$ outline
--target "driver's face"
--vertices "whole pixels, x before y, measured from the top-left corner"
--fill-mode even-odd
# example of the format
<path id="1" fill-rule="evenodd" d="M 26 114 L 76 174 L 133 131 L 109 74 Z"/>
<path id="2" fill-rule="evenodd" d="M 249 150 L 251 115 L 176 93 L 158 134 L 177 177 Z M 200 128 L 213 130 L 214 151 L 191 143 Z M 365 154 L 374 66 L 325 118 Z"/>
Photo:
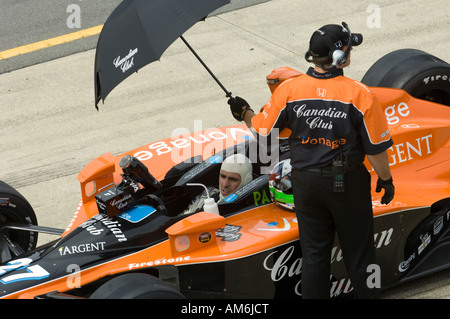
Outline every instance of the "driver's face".
<path id="1" fill-rule="evenodd" d="M 219 187 L 221 191 L 222 196 L 224 197 L 228 196 L 234 192 L 239 186 L 241 182 L 241 178 L 240 174 L 222 170 L 220 171 L 219 180 Z"/>

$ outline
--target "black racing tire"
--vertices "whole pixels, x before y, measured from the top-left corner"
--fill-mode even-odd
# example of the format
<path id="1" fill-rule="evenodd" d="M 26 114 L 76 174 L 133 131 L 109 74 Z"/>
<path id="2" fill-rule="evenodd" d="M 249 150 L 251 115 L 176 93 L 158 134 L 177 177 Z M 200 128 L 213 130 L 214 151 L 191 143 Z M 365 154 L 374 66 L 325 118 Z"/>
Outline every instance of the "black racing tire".
<path id="1" fill-rule="evenodd" d="M 89 299 L 186 299 L 175 287 L 153 276 L 142 273 L 130 273 L 115 277 L 109 280 L 96 289 Z"/>
<path id="2" fill-rule="evenodd" d="M 26 225 L 37 225 L 37 219 L 34 210 L 27 200 L 17 191 L 17 190 L 0 180 L 0 227 L 6 223 L 14 223 Z M 38 240 L 38 233 L 20 230 L 4 229 L 0 234 L 0 262 L 4 262 L 14 257 L 18 251 L 26 252 L 35 248 Z M 12 249 L 12 245 L 16 247 L 16 249 Z"/>
<path id="3" fill-rule="evenodd" d="M 366 73 L 361 81 L 368 86 L 379 87 L 385 87 L 403 89 L 411 95 L 417 98 L 434 102 L 445 105 L 450 106 L 450 64 L 432 55 L 422 51 L 414 49 L 401 49 L 392 52 L 379 59 Z"/>

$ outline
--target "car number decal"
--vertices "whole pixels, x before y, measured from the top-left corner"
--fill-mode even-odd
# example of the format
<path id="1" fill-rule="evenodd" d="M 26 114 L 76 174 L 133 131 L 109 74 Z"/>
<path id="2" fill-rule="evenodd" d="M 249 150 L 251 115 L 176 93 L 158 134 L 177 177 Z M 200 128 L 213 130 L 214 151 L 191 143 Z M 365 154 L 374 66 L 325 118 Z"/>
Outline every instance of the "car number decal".
<path id="1" fill-rule="evenodd" d="M 29 258 L 22 258 L 12 261 L 8 262 L 7 265 L 0 266 L 0 275 L 2 275 L 12 271 L 17 270 L 25 269 L 27 271 L 21 273 L 9 275 L 0 279 L 1 284 L 8 284 L 13 283 L 18 281 L 31 280 L 39 280 L 48 277 L 50 274 L 44 269 L 38 265 L 28 266 L 33 260 Z"/>

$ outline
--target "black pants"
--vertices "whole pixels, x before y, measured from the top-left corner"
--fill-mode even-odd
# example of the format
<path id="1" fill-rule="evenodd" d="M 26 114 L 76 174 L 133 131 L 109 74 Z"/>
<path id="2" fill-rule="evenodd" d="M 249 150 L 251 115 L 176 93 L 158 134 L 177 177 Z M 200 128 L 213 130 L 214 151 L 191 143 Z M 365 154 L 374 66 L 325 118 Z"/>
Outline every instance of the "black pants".
<path id="1" fill-rule="evenodd" d="M 344 262 L 357 298 L 375 298 L 379 295 L 377 289 L 369 288 L 366 283 L 368 275 L 367 266 L 375 263 L 375 256 L 372 206 L 370 188 L 370 176 L 365 167 L 361 166 L 346 173 L 345 178 L 345 193 L 334 193 L 332 189 L 332 177 L 330 172 L 313 172 L 292 170 L 292 182 L 302 253 L 302 279 L 301 286 L 303 298 L 330 298 L 330 269 L 331 255 L 335 234 L 337 233 L 343 254 Z"/>

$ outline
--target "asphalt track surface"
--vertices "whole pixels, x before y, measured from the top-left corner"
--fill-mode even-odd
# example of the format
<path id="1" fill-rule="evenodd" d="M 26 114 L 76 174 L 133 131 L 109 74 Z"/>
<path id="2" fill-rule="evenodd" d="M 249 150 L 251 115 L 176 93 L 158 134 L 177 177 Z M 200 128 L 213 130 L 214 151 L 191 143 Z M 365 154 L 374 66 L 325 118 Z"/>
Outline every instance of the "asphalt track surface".
<path id="1" fill-rule="evenodd" d="M 13 51 L 6 54 L 12 57 L 5 61 L 0 53 L 0 74 L 28 66 L 52 60 L 69 55 L 95 48 L 98 37 L 97 29 L 92 29 L 103 24 L 115 7 L 122 1 L 120 0 L 46 0 L 37 2 L 32 0 L 0 0 L 0 52 Z M 270 0 L 233 0 L 230 4 L 218 9 L 212 15 L 234 10 Z M 80 33 L 76 37 L 79 41 L 71 41 L 67 34 Z M 44 48 L 37 50 L 29 44 L 37 45 Z M 25 50 L 26 54 L 17 54 Z"/>
<path id="2" fill-rule="evenodd" d="M 95 35 L 8 58 L 2 58 L 2 53 L 18 47 L 88 29 L 102 24 L 119 0 L 104 1 L 96 0 L 47 0 L 38 2 L 27 0 L 0 0 L 0 150 L 0 178 L 19 190 L 30 202 L 35 209 L 40 225 L 65 228 L 76 208 L 80 198 L 79 184 L 76 179 L 78 172 L 95 157 L 107 152 L 118 155 L 135 148 L 170 136 L 180 128 L 190 131 L 234 124 L 223 93 L 183 44 L 177 41 L 168 49 L 159 62 L 151 64 L 119 85 L 108 97 L 98 113 L 94 107 L 93 75 Z M 224 13 L 197 24 L 184 35 L 226 87 L 236 95 L 242 96 L 257 108 L 266 103 L 270 93 L 264 77 L 276 67 L 287 66 L 303 71 L 309 66 L 303 59 L 309 37 L 314 30 L 325 24 L 347 22 L 353 32 L 364 33 L 364 44 L 352 51 L 352 65 L 345 71 L 347 76 L 360 80 L 366 71 L 377 59 L 396 49 L 411 48 L 423 50 L 450 62 L 448 46 L 450 41 L 450 8 L 448 0 L 353 1 L 349 0 L 323 1 L 272 0 L 244 8 Z M 382 295 L 386 298 L 450 298 L 450 271 L 444 271 L 387 291 Z M 78 5 L 81 10 L 81 28 L 68 28 L 69 5 Z M 41 243 L 52 238 L 42 235 Z M 243 1 L 233 1 L 240 5 L 248 3 Z"/>

